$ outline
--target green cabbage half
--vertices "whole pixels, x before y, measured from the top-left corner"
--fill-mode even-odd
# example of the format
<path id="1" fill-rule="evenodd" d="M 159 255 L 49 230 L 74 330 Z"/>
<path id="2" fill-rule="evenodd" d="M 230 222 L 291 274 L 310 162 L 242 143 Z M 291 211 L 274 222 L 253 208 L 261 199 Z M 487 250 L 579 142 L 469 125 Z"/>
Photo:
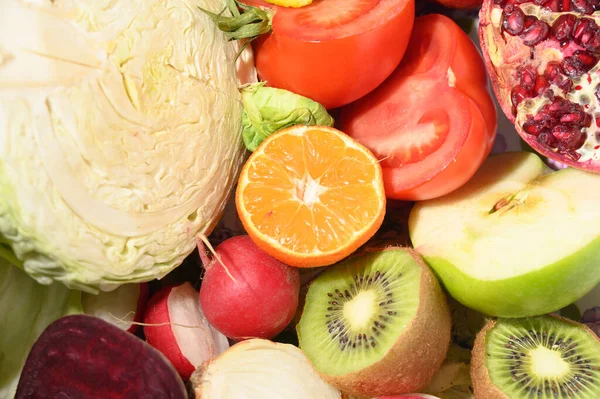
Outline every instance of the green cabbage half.
<path id="1" fill-rule="evenodd" d="M 81 298 L 81 292 L 68 290 L 62 283 L 55 283 L 47 286 L 39 284 L 20 269 L 11 265 L 4 260 L 0 259 L 0 398 L 13 398 L 22 368 L 33 344 L 49 324 L 61 317 L 70 314 L 82 313 Z"/>
<path id="2" fill-rule="evenodd" d="M 226 6 L 224 0 L 51 0 L 40 1 L 4 0 L 0 2 L 0 255 L 12 260 L 43 285 L 59 280 L 69 287 L 89 291 L 108 290 L 126 282 L 146 281 L 166 275 L 194 250 L 196 234 L 208 234 L 220 216 L 246 154 L 241 139 L 242 104 L 238 86 L 248 81 L 236 81 L 232 68 L 240 45 L 228 41 L 199 7 L 218 13 Z M 251 76 L 254 69 L 246 56 L 246 73 Z"/>

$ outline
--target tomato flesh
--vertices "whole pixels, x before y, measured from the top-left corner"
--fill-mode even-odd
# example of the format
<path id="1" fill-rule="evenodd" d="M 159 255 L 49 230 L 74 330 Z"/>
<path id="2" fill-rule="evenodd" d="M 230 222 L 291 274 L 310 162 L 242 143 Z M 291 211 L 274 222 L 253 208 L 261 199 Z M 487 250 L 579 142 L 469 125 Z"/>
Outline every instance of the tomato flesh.
<path id="1" fill-rule="evenodd" d="M 314 0 L 311 5 L 295 9 L 273 6 L 272 32 L 254 41 L 255 61 L 259 76 L 270 86 L 285 89 L 313 99 L 330 109 L 345 105 L 367 94 L 383 82 L 399 64 L 407 47 L 414 20 L 414 0 Z M 261 0 L 243 0 L 252 5 L 260 5 Z"/>
<path id="2" fill-rule="evenodd" d="M 429 15 L 417 19 L 411 40 L 402 63 L 384 83 L 365 97 L 341 109 L 338 121 L 342 130 L 373 151 L 382 162 L 387 198 L 406 200 L 423 200 L 444 195 L 458 188 L 472 176 L 491 150 L 496 132 L 497 116 L 491 96 L 487 89 L 485 67 L 475 46 L 453 21 L 440 15 Z"/>
<path id="3" fill-rule="evenodd" d="M 311 4 L 300 9 L 289 12 L 282 10 L 285 15 L 278 16 L 278 24 L 283 24 L 302 27 L 306 29 L 327 29 L 340 26 L 345 25 L 368 13 L 380 3 L 380 0 L 358 0 L 354 1 L 342 0 L 314 0 Z"/>

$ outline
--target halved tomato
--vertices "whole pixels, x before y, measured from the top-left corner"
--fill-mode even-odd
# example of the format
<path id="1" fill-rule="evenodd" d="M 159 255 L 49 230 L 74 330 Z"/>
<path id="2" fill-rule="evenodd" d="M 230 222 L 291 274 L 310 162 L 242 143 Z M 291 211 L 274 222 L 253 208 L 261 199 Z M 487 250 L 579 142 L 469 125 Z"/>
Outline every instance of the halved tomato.
<path id="1" fill-rule="evenodd" d="M 272 33 L 260 37 L 254 42 L 255 58 L 259 77 L 271 86 L 286 89 L 319 102 L 329 109 L 345 105 L 369 93 L 385 80 L 399 64 L 408 44 L 414 20 L 414 0 L 314 0 L 310 5 L 299 8 L 288 8 L 275 6 L 260 0 L 242 0 L 245 4 L 272 8 Z"/>
<path id="2" fill-rule="evenodd" d="M 370 149 L 381 161 L 387 197 L 392 199 L 421 200 L 442 196 L 458 188 L 471 178 L 491 150 L 497 129 L 497 114 L 491 95 L 487 87 L 487 76 L 482 58 L 474 44 L 464 32 L 450 19 L 442 15 L 432 14 L 416 19 L 410 43 L 401 64 L 388 79 L 375 90 L 359 100 L 340 109 L 339 122 L 340 129 Z"/>

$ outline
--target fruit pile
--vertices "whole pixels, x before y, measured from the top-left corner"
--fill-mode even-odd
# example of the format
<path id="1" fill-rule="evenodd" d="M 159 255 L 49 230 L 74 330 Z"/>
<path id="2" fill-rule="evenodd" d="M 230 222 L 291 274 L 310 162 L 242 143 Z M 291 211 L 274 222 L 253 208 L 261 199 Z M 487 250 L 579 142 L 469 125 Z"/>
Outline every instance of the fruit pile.
<path id="1" fill-rule="evenodd" d="M 595 0 L 543 1 L 483 0 L 479 32 L 484 55 L 452 18 L 422 9 L 416 19 L 413 0 L 275 1 L 247 0 L 230 16 L 210 15 L 232 39 L 253 39 L 259 76 L 273 87 L 251 86 L 245 94 L 244 137 L 249 153 L 232 198 L 235 220 L 224 218 L 208 239 L 198 237 L 198 251 L 164 280 L 151 282 L 152 295 L 146 306 L 146 284 L 136 297 L 138 313 L 117 329 L 100 314 L 64 316 L 46 328 L 31 350 L 19 382 L 16 398 L 97 398 L 318 399 L 453 399 L 538 398 L 599 399 L 600 391 L 600 307 L 591 306 L 582 316 L 575 304 L 600 285 L 600 176 L 600 77 L 597 72 L 600 53 L 600 30 L 594 19 L 600 6 Z M 502 109 L 529 149 L 492 154 L 499 117 L 487 84 L 489 76 Z M 445 7 L 479 7 L 480 3 L 443 1 Z M 348 71 L 334 79 L 341 69 L 336 59 L 347 59 Z M 354 55 L 349 47 L 371 43 Z M 290 100 L 278 106 L 279 94 Z M 327 51 L 332 51 L 332 58 L 322 62 Z M 395 32 L 393 45 L 386 37 Z"/>

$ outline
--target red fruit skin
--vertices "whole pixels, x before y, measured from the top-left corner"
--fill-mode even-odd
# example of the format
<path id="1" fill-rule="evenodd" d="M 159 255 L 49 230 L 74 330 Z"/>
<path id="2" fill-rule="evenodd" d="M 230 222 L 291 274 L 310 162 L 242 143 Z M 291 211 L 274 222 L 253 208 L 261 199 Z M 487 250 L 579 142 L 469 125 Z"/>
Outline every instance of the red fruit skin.
<path id="1" fill-rule="evenodd" d="M 179 374 L 184 380 L 188 380 L 195 369 L 194 367 L 184 355 L 178 345 L 169 323 L 171 322 L 168 309 L 168 298 L 172 289 L 177 287 L 178 285 L 164 287 L 153 295 L 148 304 L 147 310 L 144 317 L 144 324 L 163 324 L 165 325 L 147 326 L 143 326 L 144 334 L 148 343 L 162 353 L 173 365 Z"/>
<path id="2" fill-rule="evenodd" d="M 208 321 L 219 331 L 226 336 L 237 341 L 250 338 L 258 338 L 271 339 L 284 330 L 295 314 L 299 300 L 300 278 L 298 269 L 285 265 L 264 252 L 246 235 L 229 238 L 215 249 L 218 255 L 236 281 L 233 281 L 219 262 L 214 261 L 206 267 L 206 272 L 200 290 L 200 304 Z"/>
<path id="3" fill-rule="evenodd" d="M 133 334 L 136 332 L 139 326 L 139 325 L 135 323 L 139 323 L 143 321 L 146 310 L 149 300 L 150 295 L 149 294 L 149 283 L 140 283 L 139 286 L 140 293 L 139 294 L 136 313 L 134 317 L 134 321 L 128 329 L 127 331 Z"/>
<path id="4" fill-rule="evenodd" d="M 503 112 L 510 122 L 515 123 L 515 116 L 512 111 L 511 92 L 512 88 L 517 82 L 515 78 L 510 75 L 533 54 L 536 54 L 535 47 L 533 49 L 523 44 L 516 45 L 514 41 L 506 41 L 505 35 L 498 29 L 494 29 L 491 22 L 491 14 L 494 7 L 494 0 L 484 0 L 479 13 L 479 21 L 478 34 L 483 56 L 494 93 Z M 593 172 L 600 173 L 600 162 L 591 160 L 584 162 L 579 162 L 540 143 L 535 136 L 525 133 L 520 125 L 516 123 L 515 128 L 520 137 L 535 151 L 553 161 L 579 169 Z M 495 65 L 492 59 L 497 60 Z"/>

